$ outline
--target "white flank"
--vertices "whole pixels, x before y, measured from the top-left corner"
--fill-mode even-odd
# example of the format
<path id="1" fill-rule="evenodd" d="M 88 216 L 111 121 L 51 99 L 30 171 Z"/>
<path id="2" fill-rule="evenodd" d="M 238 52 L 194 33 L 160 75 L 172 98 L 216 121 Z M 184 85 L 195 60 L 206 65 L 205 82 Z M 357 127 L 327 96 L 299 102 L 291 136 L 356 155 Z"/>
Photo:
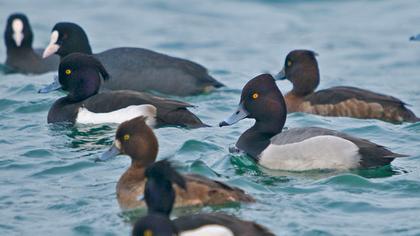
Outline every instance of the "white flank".
<path id="1" fill-rule="evenodd" d="M 199 228 L 192 230 L 184 231 L 180 233 L 180 236 L 234 236 L 233 232 L 229 229 L 226 227 L 219 225 L 206 225 Z"/>
<path id="2" fill-rule="evenodd" d="M 91 112 L 87 109 L 81 106 L 77 115 L 76 122 L 79 123 L 91 124 L 112 123 L 121 123 L 139 116 L 143 116 L 147 117 L 146 124 L 151 127 L 155 126 L 156 122 L 156 108 L 152 105 L 133 105 L 118 110 L 106 113 L 97 113 Z"/>
<path id="3" fill-rule="evenodd" d="M 49 45 L 46 48 L 43 53 L 43 58 L 45 58 L 57 52 L 60 47 L 57 43 L 59 36 L 59 35 L 58 31 L 54 30 L 51 34 L 50 41 Z"/>
<path id="4" fill-rule="evenodd" d="M 12 26 L 13 34 L 12 36 L 17 46 L 20 47 L 24 37 L 23 32 L 23 22 L 19 19 L 14 19 L 12 22 Z"/>
<path id="5" fill-rule="evenodd" d="M 328 135 L 323 135 L 310 138 L 301 142 L 281 145 L 270 144 L 260 155 L 260 159 L 259 163 L 263 166 L 270 169 L 301 171 L 317 169 L 333 169 L 344 170 L 359 167 L 359 162 L 361 158 L 359 154 L 359 148 L 352 142 L 339 137 Z"/>

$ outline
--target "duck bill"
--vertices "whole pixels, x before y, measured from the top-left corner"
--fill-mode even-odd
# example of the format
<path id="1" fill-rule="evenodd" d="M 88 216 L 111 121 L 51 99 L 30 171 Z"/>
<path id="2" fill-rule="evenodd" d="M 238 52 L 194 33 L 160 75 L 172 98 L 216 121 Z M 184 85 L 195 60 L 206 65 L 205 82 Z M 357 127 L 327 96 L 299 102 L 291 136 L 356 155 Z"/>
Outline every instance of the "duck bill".
<path id="1" fill-rule="evenodd" d="M 42 56 L 43 58 L 47 58 L 49 56 L 55 53 L 59 50 L 60 46 L 57 42 L 58 40 L 59 35 L 58 31 L 55 30 L 51 33 L 50 42 L 49 44 L 44 51 Z"/>
<path id="2" fill-rule="evenodd" d="M 56 90 L 61 89 L 62 86 L 61 85 L 58 80 L 58 78 L 56 75 L 54 78 L 54 81 L 50 84 L 39 90 L 38 93 L 48 93 Z"/>
<path id="3" fill-rule="evenodd" d="M 286 78 L 285 68 L 283 68 L 279 73 L 274 76 L 275 80 L 285 80 Z"/>
<path id="4" fill-rule="evenodd" d="M 58 44 L 52 43 L 54 44 L 49 44 L 45 50 L 44 51 L 42 56 L 44 59 L 54 54 L 59 50 L 60 46 Z"/>
<path id="5" fill-rule="evenodd" d="M 243 119 L 247 118 L 249 114 L 249 113 L 245 108 L 243 104 L 243 102 L 241 102 L 238 107 L 237 111 L 233 113 L 233 114 L 221 122 L 219 123 L 219 127 L 227 126 L 232 125 L 238 122 Z"/>
<path id="6" fill-rule="evenodd" d="M 121 154 L 121 152 L 119 148 L 118 147 L 117 140 L 111 147 L 111 148 L 104 153 L 99 157 L 98 156 L 97 161 L 106 161 Z"/>
<path id="7" fill-rule="evenodd" d="M 410 41 L 420 41 L 420 34 L 413 36 L 410 37 Z"/>

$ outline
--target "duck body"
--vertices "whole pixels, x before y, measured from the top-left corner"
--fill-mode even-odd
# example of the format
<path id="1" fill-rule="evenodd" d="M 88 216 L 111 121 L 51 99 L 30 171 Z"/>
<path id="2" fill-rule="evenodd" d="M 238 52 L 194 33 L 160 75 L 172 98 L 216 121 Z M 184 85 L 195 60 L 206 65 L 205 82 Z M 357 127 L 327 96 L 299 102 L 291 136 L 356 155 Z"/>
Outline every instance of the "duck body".
<path id="1" fill-rule="evenodd" d="M 145 116 L 156 120 L 155 124 L 159 127 L 168 125 L 192 128 L 196 128 L 205 126 L 198 117 L 187 109 L 193 105 L 182 102 L 163 98 L 144 93 L 128 90 L 107 91 L 99 92 L 103 80 L 108 80 L 109 74 L 98 60 L 91 56 L 79 53 L 74 53 L 65 58 L 60 64 L 58 81 L 56 81 L 57 86 L 52 89 L 57 89 L 61 88 L 69 93 L 68 95 L 57 100 L 52 106 L 48 114 L 48 123 L 66 122 L 75 123 L 93 123 L 99 123 L 103 122 L 112 123 L 119 123 L 124 121 L 124 117 L 128 120 L 138 116 Z M 155 109 L 144 107 L 147 105 L 153 106 Z M 140 107 L 130 107 L 135 105 Z"/>
<path id="2" fill-rule="evenodd" d="M 22 48 L 17 49 L 8 49 L 5 64 L 10 70 L 11 73 L 34 74 L 41 74 L 57 70 L 60 60 L 58 56 L 54 56 L 50 58 L 42 59 L 42 49 Z"/>
<path id="3" fill-rule="evenodd" d="M 262 226 L 253 222 L 247 221 L 242 220 L 234 216 L 222 213 L 203 213 L 201 214 L 196 214 L 185 216 L 183 216 L 173 220 L 173 223 L 179 232 L 191 232 L 199 230 L 210 231 L 213 226 L 215 231 L 218 230 L 224 233 L 219 235 L 228 236 L 230 235 L 235 236 L 256 236 L 254 235 L 263 236 L 274 236 L 274 234 Z M 216 233 L 207 235 L 217 235 Z M 202 235 L 200 234 L 190 234 L 193 235 Z"/>
<path id="4" fill-rule="evenodd" d="M 78 116 L 81 107 L 85 108 L 89 111 L 95 113 L 110 113 L 114 111 L 122 110 L 121 113 L 124 113 L 123 109 L 133 105 L 151 105 L 156 107 L 156 127 L 168 126 L 178 126 L 192 128 L 196 128 L 205 126 L 200 119 L 186 108 L 193 107 L 190 104 L 168 99 L 166 99 L 139 92 L 127 90 L 117 91 L 101 92 L 81 101 L 74 102 L 65 97 L 58 99 L 52 106 L 48 114 L 47 122 L 50 123 L 64 122 L 77 123 L 80 118 Z M 137 116 L 143 115 L 151 117 L 145 113 L 143 114 L 138 114 Z M 118 122 L 113 122 L 111 118 L 109 123 L 120 123 Z M 93 120 L 89 122 L 84 123 L 97 123 Z"/>
<path id="5" fill-rule="evenodd" d="M 276 77 L 281 80 L 286 79 L 293 83 L 293 89 L 285 96 L 288 112 L 302 112 L 326 116 L 349 117 L 364 119 L 377 119 L 392 123 L 413 122 L 418 122 L 420 119 L 410 110 L 406 106 L 407 104 L 397 98 L 367 90 L 348 86 L 341 86 L 315 91 L 320 82 L 319 69 L 314 52 L 307 50 L 294 50 L 287 55 L 283 69 Z"/>
<path id="6" fill-rule="evenodd" d="M 175 207 L 195 206 L 218 205 L 236 202 L 252 202 L 255 200 L 239 188 L 229 186 L 221 182 L 213 180 L 203 176 L 194 174 L 186 174 L 181 176 L 185 179 L 188 192 L 179 187 L 174 185 L 176 196 Z M 143 167 L 137 168 L 132 166 L 123 174 L 118 182 L 116 189 L 118 202 L 121 209 L 128 210 L 143 207 L 145 207 L 145 202 L 138 198 L 143 195 L 146 180 Z"/>
<path id="7" fill-rule="evenodd" d="M 301 171 L 316 169 L 331 169 L 342 170 L 362 168 L 371 168 L 389 165 L 396 157 L 400 157 L 401 155 L 393 153 L 386 148 L 364 139 L 358 138 L 333 130 L 315 127 L 306 127 L 304 128 L 293 128 L 276 135 L 270 139 L 270 143 L 259 155 L 255 157 L 261 165 L 274 169 Z M 246 147 L 241 145 L 245 151 Z"/>
<path id="8" fill-rule="evenodd" d="M 181 96 L 193 95 L 210 91 L 215 88 L 224 86 L 208 74 L 207 69 L 197 63 L 187 60 L 166 55 L 149 50 L 140 48 L 127 47 L 113 48 L 97 54 L 93 54 L 86 34 L 82 28 L 76 24 L 63 22 L 55 25 L 52 32 L 50 45 L 45 50 L 43 56 L 47 57 L 55 53 L 59 55 L 62 59 L 72 53 L 83 53 L 92 55 L 102 63 L 113 79 L 105 81 L 103 88 L 113 90 L 154 91 L 165 94 Z"/>
<path id="9" fill-rule="evenodd" d="M 7 53 L 5 64 L 8 68 L 10 73 L 37 74 L 45 73 L 51 71 L 56 71 L 58 68 L 59 62 L 59 58 L 56 54 L 50 58 L 42 59 L 42 49 L 33 49 L 32 45 L 33 39 L 33 33 L 28 18 L 23 14 L 17 13 L 9 16 L 6 27 L 4 37 Z"/>
<path id="10" fill-rule="evenodd" d="M 263 74 L 249 81 L 242 90 L 241 101 L 237 111 L 223 122 L 219 126 L 231 125 L 242 119 L 251 118 L 256 120 L 255 124 L 241 135 L 237 142 L 236 147 L 251 156 L 261 165 L 270 169 L 275 169 L 295 171 L 303 171 L 317 169 L 330 169 L 343 170 L 363 168 L 374 168 L 390 164 L 395 158 L 406 156 L 394 153 L 382 146 L 366 140 L 333 130 L 315 127 L 295 128 L 283 131 L 287 112 L 286 103 L 272 76 Z"/>
<path id="11" fill-rule="evenodd" d="M 346 117 L 351 117 L 363 119 L 377 119 L 393 123 L 410 122 L 418 122 L 420 119 L 410 110 L 406 107 L 406 103 L 394 97 L 372 92 L 368 90 L 346 86 L 339 86 L 317 91 L 305 96 L 297 96 L 290 92 L 285 96 L 287 107 L 289 112 L 302 112 L 326 116 Z"/>
<path id="12" fill-rule="evenodd" d="M 111 49 L 98 54 L 94 54 L 94 57 L 101 61 L 110 74 L 111 79 L 103 84 L 103 88 L 111 90 L 124 90 L 128 89 L 138 91 L 156 91 L 160 93 L 182 96 L 194 95 L 209 92 L 213 89 L 224 86 L 208 74 L 207 69 L 200 65 L 191 61 L 179 58 L 169 56 L 149 50 L 140 48 L 131 48 L 125 47 Z"/>

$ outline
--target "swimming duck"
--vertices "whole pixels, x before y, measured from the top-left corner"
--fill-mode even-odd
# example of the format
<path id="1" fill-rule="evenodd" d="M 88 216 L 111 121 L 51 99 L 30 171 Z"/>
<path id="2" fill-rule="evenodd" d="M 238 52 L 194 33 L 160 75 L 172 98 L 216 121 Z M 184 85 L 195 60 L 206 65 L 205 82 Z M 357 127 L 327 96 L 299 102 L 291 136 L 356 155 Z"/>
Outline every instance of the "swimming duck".
<path id="1" fill-rule="evenodd" d="M 55 56 L 45 59 L 42 58 L 42 49 L 32 49 L 33 33 L 28 19 L 24 14 L 18 13 L 10 15 L 8 18 L 4 35 L 4 38 L 7 51 L 7 56 L 5 64 L 11 72 L 29 74 L 39 74 L 57 70 L 59 63 L 59 57 L 55 55 Z"/>
<path id="2" fill-rule="evenodd" d="M 113 79 L 104 83 L 104 88 L 112 90 L 118 90 L 127 89 L 139 91 L 147 91 L 151 90 L 165 94 L 182 96 L 193 95 L 210 91 L 215 88 L 224 86 L 208 74 L 207 69 L 198 64 L 188 60 L 172 57 L 149 50 L 140 48 L 135 48 L 123 47 L 121 48 L 115 48 L 93 55 L 97 59 L 101 62 L 110 74 Z M 52 30 L 51 39 L 50 43 L 43 53 L 43 57 L 45 58 L 55 53 L 59 55 L 62 59 L 71 53 L 78 52 L 92 55 L 92 51 L 86 33 L 78 24 L 63 22 L 56 24 Z"/>
<path id="3" fill-rule="evenodd" d="M 59 75 L 57 85 L 54 89 L 62 89 L 68 92 L 68 95 L 57 100 L 52 106 L 48 114 L 48 123 L 64 122 L 79 123 L 118 123 L 142 115 L 152 118 L 156 117 L 156 120 L 152 122 L 158 126 L 169 125 L 180 126 L 192 128 L 196 128 L 206 126 L 201 120 L 188 110 L 192 105 L 182 102 L 163 98 L 139 92 L 127 90 L 111 91 L 98 92 L 101 85 L 101 75 L 104 81 L 109 79 L 109 74 L 99 61 L 92 56 L 79 53 L 73 53 L 62 60 L 59 67 Z M 147 105 L 145 106 L 133 106 L 134 105 Z"/>
<path id="4" fill-rule="evenodd" d="M 327 116 L 345 116 L 366 119 L 379 119 L 385 121 L 394 123 L 409 122 L 417 122 L 419 120 L 412 111 L 406 108 L 406 103 L 392 96 L 376 93 L 368 90 L 346 86 L 341 86 L 315 91 L 319 83 L 320 78 L 316 55 L 313 51 L 305 50 L 294 50 L 287 55 L 283 69 L 275 78 L 281 80 L 288 79 L 293 85 L 293 89 L 285 95 L 288 112 L 303 112 Z"/>
<path id="5" fill-rule="evenodd" d="M 164 160 L 153 164 L 146 169 L 145 175 L 147 179 L 145 187 L 144 197 L 148 208 L 148 214 L 137 221 L 133 228 L 132 236 L 139 236 L 149 235 L 170 236 L 174 235 L 187 236 L 235 236 L 233 235 L 242 236 L 273 236 L 274 234 L 270 232 L 262 226 L 253 222 L 245 221 L 233 216 L 221 213 L 212 213 L 196 214 L 180 217 L 172 221 L 169 218 L 176 197 L 172 184 L 176 185 L 184 191 L 190 191 L 187 187 L 186 181 L 183 176 L 173 169 L 168 161 Z"/>
<path id="6" fill-rule="evenodd" d="M 98 160 L 105 161 L 112 157 L 122 154 L 128 155 L 131 159 L 131 165 L 120 178 L 116 188 L 118 201 L 121 208 L 125 210 L 136 208 L 144 206 L 144 201 L 138 198 L 143 196 L 145 180 L 145 169 L 150 165 L 154 163 L 158 152 L 158 141 L 151 128 L 145 124 L 145 117 L 138 117 L 120 124 L 116 132 L 116 137 L 114 143 L 110 149 L 101 156 Z M 212 180 L 200 175 L 194 174 L 182 175 L 185 180 L 188 192 L 176 187 L 176 193 L 177 197 L 176 206 L 198 206 L 220 204 L 231 202 L 254 202 L 253 198 L 240 189 L 235 187 L 231 187 L 221 182 Z"/>
<path id="7" fill-rule="evenodd" d="M 390 151 L 384 147 L 364 139 L 355 137 L 333 130 L 313 127 L 289 129 L 282 132 L 286 119 L 287 110 L 285 101 L 272 76 L 268 74 L 262 74 L 249 81 L 243 88 L 239 105 L 236 112 L 219 124 L 219 126 L 231 125 L 245 118 L 255 119 L 255 124 L 241 135 L 236 144 L 238 150 L 243 151 L 264 167 L 271 169 L 298 171 L 303 171 L 315 169 L 331 169 L 344 170 L 362 168 L 372 168 L 390 164 L 395 158 L 404 156 Z"/>
<path id="8" fill-rule="evenodd" d="M 412 36 L 408 39 L 411 41 L 420 41 L 420 34 L 418 34 L 416 35 Z"/>

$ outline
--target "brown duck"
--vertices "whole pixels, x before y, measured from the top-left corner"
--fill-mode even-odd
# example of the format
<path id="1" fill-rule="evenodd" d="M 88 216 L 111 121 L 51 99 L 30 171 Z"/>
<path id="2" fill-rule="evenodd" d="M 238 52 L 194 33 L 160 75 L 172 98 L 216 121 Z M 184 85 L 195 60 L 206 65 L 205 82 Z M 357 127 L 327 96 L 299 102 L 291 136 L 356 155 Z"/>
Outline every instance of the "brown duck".
<path id="1" fill-rule="evenodd" d="M 131 165 L 120 178 L 116 188 L 118 201 L 121 208 L 125 210 L 146 206 L 144 202 L 141 198 L 143 196 L 145 180 L 145 169 L 151 164 L 155 162 L 158 151 L 158 141 L 151 128 L 146 125 L 144 117 L 138 117 L 121 124 L 117 129 L 115 141 L 112 147 L 98 159 L 104 161 L 112 157 L 122 154 L 129 155 L 132 161 Z M 187 174 L 182 176 L 186 179 L 188 192 L 175 185 L 176 196 L 177 195 L 175 207 L 185 206 L 198 206 L 222 204 L 232 202 L 254 202 L 253 198 L 240 189 L 235 187 L 231 187 L 223 183 L 195 174 Z"/>
<path id="2" fill-rule="evenodd" d="M 420 120 L 413 112 L 406 107 L 406 103 L 394 97 L 354 87 L 345 86 L 341 86 L 315 91 L 319 83 L 320 79 L 318 64 L 316 58 L 316 53 L 308 50 L 294 50 L 289 53 L 286 58 L 283 70 L 275 78 L 280 80 L 287 79 L 293 84 L 293 89 L 286 94 L 285 98 L 288 112 L 302 112 L 316 114 L 326 116 L 342 116 L 366 119 L 377 119 L 393 123 L 412 122 L 416 122 Z"/>

